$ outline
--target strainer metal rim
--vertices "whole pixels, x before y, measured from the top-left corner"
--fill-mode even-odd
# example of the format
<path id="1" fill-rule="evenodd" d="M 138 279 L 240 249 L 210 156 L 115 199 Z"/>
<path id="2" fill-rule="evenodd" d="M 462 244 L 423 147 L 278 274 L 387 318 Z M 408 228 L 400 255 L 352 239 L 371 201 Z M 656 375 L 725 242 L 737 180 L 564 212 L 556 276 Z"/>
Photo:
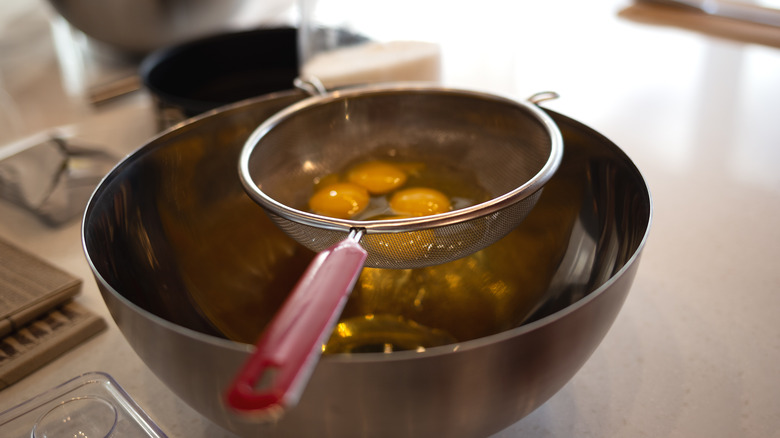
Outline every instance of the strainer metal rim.
<path id="1" fill-rule="evenodd" d="M 336 90 L 320 95 L 315 95 L 288 106 L 267 119 L 256 128 L 247 139 L 241 151 L 239 159 L 239 175 L 242 185 L 249 196 L 263 208 L 276 215 L 296 223 L 328 230 L 348 232 L 353 229 L 361 229 L 368 234 L 391 233 L 399 233 L 439 227 L 467 221 L 494 213 L 532 196 L 546 184 L 558 168 L 563 156 L 563 137 L 557 125 L 550 116 L 534 103 L 491 93 L 422 83 L 403 82 L 374 85 L 365 85 Z M 249 167 L 249 161 L 258 143 L 266 134 L 283 121 L 291 117 L 300 110 L 317 105 L 324 105 L 333 101 L 354 96 L 364 96 L 368 94 L 385 94 L 394 92 L 405 92 L 458 94 L 517 105 L 530 112 L 549 134 L 551 140 L 549 157 L 539 172 L 522 185 L 504 194 L 475 205 L 435 215 L 398 219 L 362 221 L 329 217 L 297 209 L 280 202 L 268 195 L 254 182 Z"/>

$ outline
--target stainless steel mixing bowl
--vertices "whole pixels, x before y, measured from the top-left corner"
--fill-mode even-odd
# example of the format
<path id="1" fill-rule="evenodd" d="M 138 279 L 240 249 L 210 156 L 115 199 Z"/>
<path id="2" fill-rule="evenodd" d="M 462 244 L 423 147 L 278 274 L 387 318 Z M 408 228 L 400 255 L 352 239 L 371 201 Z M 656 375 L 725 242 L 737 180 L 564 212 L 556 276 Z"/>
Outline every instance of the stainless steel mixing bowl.
<path id="1" fill-rule="evenodd" d="M 72 26 L 98 41 L 130 54 L 142 55 L 159 48 L 169 46 L 212 34 L 258 25 L 276 18 L 294 4 L 293 0 L 105 0 L 98 1 L 84 0 L 49 0 L 54 9 L 66 19 Z"/>
<path id="2" fill-rule="evenodd" d="M 566 149 L 559 171 L 548 183 L 532 214 L 512 233 L 485 251 L 501 250 L 500 263 L 490 263 L 488 273 L 521 280 L 529 289 L 522 300 L 498 301 L 500 312 L 479 314 L 469 297 L 488 298 L 479 292 L 481 280 L 473 278 L 461 288 L 446 289 L 439 305 L 459 315 L 448 329 L 456 339 L 435 347 L 398 351 L 343 354 L 326 354 L 317 366 L 299 404 L 275 424 L 257 424 L 226 409 L 222 393 L 252 350 L 251 338 L 277 307 L 291 285 L 283 279 L 295 277 L 297 266 L 306 264 L 309 253 L 274 227 L 257 205 L 243 193 L 237 174 L 237 156 L 247 136 L 263 119 L 304 96 L 286 91 L 221 108 L 160 135 L 119 164 L 99 186 L 89 204 L 83 222 L 83 247 L 106 303 L 120 329 L 141 358 L 170 389 L 201 414 L 241 436 L 364 436 L 469 437 L 490 435 L 518 421 L 552 396 L 576 373 L 606 335 L 631 286 L 649 230 L 652 208 L 649 191 L 639 171 L 620 149 L 598 133 L 570 118 L 550 112 L 563 133 Z M 347 306 L 347 315 L 364 307 L 366 294 L 356 290 Z M 502 299 L 501 288 L 489 289 L 491 299 Z M 460 265 L 458 272 L 470 273 L 468 265 Z M 243 308 L 249 309 L 243 318 L 234 315 Z M 437 311 L 432 304 L 420 316 Z M 381 307 L 387 300 L 372 303 Z"/>

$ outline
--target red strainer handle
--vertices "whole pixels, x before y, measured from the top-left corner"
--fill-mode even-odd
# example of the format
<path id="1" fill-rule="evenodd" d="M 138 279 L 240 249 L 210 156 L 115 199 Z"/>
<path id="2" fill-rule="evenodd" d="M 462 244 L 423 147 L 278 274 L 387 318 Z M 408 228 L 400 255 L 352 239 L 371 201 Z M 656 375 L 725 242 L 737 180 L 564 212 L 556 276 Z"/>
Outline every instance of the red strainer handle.
<path id="1" fill-rule="evenodd" d="M 317 255 L 279 311 L 266 329 L 256 345 L 256 350 L 247 361 L 228 390 L 226 397 L 227 404 L 237 411 L 260 417 L 278 417 L 287 408 L 296 404 L 321 353 L 322 346 L 330 334 L 361 271 L 367 255 L 356 239 L 348 238 Z"/>

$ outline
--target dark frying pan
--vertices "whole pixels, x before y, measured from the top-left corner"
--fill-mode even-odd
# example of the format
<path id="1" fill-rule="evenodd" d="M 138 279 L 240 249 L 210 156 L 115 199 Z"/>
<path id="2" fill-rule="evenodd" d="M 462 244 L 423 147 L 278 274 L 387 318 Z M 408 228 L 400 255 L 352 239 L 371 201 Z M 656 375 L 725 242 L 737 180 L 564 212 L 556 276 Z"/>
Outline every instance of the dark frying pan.
<path id="1" fill-rule="evenodd" d="M 258 29 L 217 35 L 158 50 L 146 57 L 140 65 L 139 72 L 143 85 L 151 92 L 157 105 L 161 128 L 167 127 L 182 120 L 230 103 L 276 91 L 291 89 L 298 70 L 297 29 L 290 27 Z"/>

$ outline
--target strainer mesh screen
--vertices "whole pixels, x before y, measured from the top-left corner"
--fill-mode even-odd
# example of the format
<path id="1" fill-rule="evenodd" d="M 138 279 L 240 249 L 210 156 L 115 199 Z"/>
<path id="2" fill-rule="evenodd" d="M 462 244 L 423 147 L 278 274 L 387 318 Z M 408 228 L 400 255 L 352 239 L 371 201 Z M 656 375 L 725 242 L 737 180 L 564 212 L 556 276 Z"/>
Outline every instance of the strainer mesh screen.
<path id="1" fill-rule="evenodd" d="M 370 233 L 363 236 L 360 243 L 369 253 L 364 266 L 394 269 L 413 269 L 445 263 L 480 250 L 492 244 L 508 233 L 528 215 L 541 193 L 541 189 L 528 198 L 491 214 L 448 225 L 414 231 L 391 233 Z M 282 230 L 297 241 L 315 252 L 320 252 L 345 239 L 347 235 L 345 232 L 320 228 L 294 222 L 281 217 L 269 211 L 269 216 Z"/>
<path id="2" fill-rule="evenodd" d="M 265 197 L 273 199 L 276 203 L 254 196 L 285 232 L 307 247 L 320 251 L 344 239 L 349 231 L 349 223 L 335 231 L 315 223 L 297 220 L 296 216 L 307 209 L 307 202 L 313 192 L 315 178 L 342 171 L 348 162 L 375 156 L 391 156 L 396 160 L 428 162 L 436 160 L 462 170 L 494 198 L 508 194 L 538 177 L 551 158 L 553 141 L 549 129 L 529 107 L 510 100 L 480 94 L 447 90 L 393 90 L 330 97 L 300 108 L 277 120 L 255 140 L 247 161 L 248 175 Z M 394 268 L 411 268 L 443 263 L 476 251 L 500 239 L 522 221 L 538 197 L 541 185 L 533 185 L 515 194 L 497 210 L 489 201 L 486 209 L 433 228 L 380 233 L 368 226 L 360 244 L 369 252 L 367 266 Z"/>

